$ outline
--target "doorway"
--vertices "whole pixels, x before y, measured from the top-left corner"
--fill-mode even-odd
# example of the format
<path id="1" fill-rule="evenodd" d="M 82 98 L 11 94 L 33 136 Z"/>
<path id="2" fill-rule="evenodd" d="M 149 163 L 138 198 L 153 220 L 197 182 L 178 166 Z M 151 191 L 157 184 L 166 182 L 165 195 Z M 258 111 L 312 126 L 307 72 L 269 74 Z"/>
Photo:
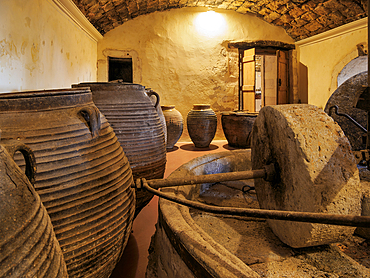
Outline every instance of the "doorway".
<path id="1" fill-rule="evenodd" d="M 122 58 L 108 57 L 108 81 L 121 80 L 125 82 L 133 83 L 133 71 L 132 58 Z"/>
<path id="2" fill-rule="evenodd" d="M 289 80 L 289 51 L 270 48 L 251 48 L 249 49 L 239 49 L 240 60 L 239 99 L 239 110 L 242 110 L 252 112 L 257 112 L 263 107 L 268 105 L 285 104 L 290 103 Z"/>

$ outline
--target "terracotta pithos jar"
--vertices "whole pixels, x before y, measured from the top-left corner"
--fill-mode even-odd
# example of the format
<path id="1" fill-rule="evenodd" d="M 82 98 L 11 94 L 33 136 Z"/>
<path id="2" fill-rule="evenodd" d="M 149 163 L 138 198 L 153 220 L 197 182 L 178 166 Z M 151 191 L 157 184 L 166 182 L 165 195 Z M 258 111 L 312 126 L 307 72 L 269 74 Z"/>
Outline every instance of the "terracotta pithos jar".
<path id="1" fill-rule="evenodd" d="M 190 110 L 187 116 L 187 127 L 189 135 L 196 148 L 204 148 L 209 147 L 209 145 L 213 139 L 215 135 L 217 127 L 217 117 L 214 111 L 210 108 L 210 104 L 194 104 L 192 110 Z"/>
<path id="2" fill-rule="evenodd" d="M 51 222 L 46 210 L 42 204 L 39 196 L 30 182 L 34 182 L 34 176 L 36 169 L 34 155 L 30 149 L 16 140 L 12 140 L 12 142 L 1 142 L 0 149 L 0 248 L 0 278 L 7 278 L 30 277 L 56 277 L 61 278 L 68 277 L 66 265 L 58 242 L 55 236 Z M 21 151 L 27 164 L 26 170 L 27 176 L 21 170 L 13 160 L 14 151 Z"/>
<path id="3" fill-rule="evenodd" d="M 166 155 L 165 138 L 160 120 L 155 106 L 159 103 L 159 98 L 157 94 L 157 101 L 155 105 L 151 102 L 150 97 L 146 94 L 144 86 L 138 84 L 126 83 L 119 83 L 98 82 L 94 83 L 83 83 L 76 85 L 72 85 L 73 87 L 84 86 L 90 87 L 94 102 L 99 109 L 105 116 L 113 128 L 120 143 L 129 161 L 134 179 L 140 178 L 153 179 L 163 178 L 166 164 Z M 149 202 L 154 195 L 144 191 L 136 191 L 136 206 L 135 217 Z"/>
<path id="4" fill-rule="evenodd" d="M 251 133 L 253 125 L 255 120 L 258 115 L 258 112 L 252 113 L 254 112 L 233 111 L 235 112 L 222 112 L 221 117 L 222 127 L 226 138 L 230 146 L 236 148 L 250 148 Z"/>
<path id="5" fill-rule="evenodd" d="M 167 149 L 172 149 L 177 142 L 181 136 L 183 131 L 183 119 L 181 114 L 176 108 L 175 110 L 175 105 L 163 105 L 161 106 L 166 123 L 167 133 Z"/>
<path id="6" fill-rule="evenodd" d="M 66 263 L 69 277 L 109 277 L 121 255 L 126 244 L 131 230 L 134 213 L 134 191 L 131 187 L 133 180 L 128 161 L 111 127 L 104 116 L 99 111 L 92 101 L 92 95 L 88 88 L 66 89 L 9 93 L 0 94 L 0 123 L 3 139 L 16 139 L 25 143 L 33 150 L 37 164 L 37 173 L 35 187 L 50 217 Z M 22 166 L 24 162 L 21 156 L 15 156 L 16 163 Z"/>

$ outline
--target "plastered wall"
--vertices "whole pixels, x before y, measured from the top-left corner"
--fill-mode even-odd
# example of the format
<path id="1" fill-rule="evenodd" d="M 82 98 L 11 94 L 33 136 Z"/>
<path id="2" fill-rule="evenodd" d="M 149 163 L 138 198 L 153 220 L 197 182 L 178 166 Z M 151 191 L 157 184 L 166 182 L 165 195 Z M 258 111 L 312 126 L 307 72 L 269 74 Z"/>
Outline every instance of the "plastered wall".
<path id="1" fill-rule="evenodd" d="M 219 125 L 215 139 L 224 139 L 221 124 L 220 111 L 231 111 L 238 108 L 238 54 L 237 49 L 228 49 L 228 42 L 235 41 L 274 40 L 289 43 L 294 43 L 282 28 L 273 26 L 252 15 L 244 15 L 231 11 L 216 11 L 223 15 L 227 27 L 224 34 L 214 37 L 207 37 L 199 34 L 195 28 L 194 21 L 199 14 L 208 10 L 200 8 L 182 8 L 144 15 L 129 21 L 107 33 L 98 44 L 98 81 L 108 81 L 108 70 L 107 57 L 129 57 L 133 58 L 134 78 L 134 83 L 139 83 L 154 90 L 161 95 L 161 104 L 175 105 L 184 117 L 185 129 L 181 141 L 189 141 L 186 129 L 186 116 L 193 104 L 202 103 L 209 103 L 218 115 Z"/>
<path id="2" fill-rule="evenodd" d="M 0 14 L 0 92 L 69 87 L 74 83 L 85 81 L 95 81 L 97 76 L 97 41 L 91 38 L 51 0 L 34 0 L 30 1 L 20 0 L 1 1 Z"/>
<path id="3" fill-rule="evenodd" d="M 328 99 L 337 87 L 337 78 L 343 68 L 352 60 L 359 56 L 357 45 L 367 43 L 367 18 L 338 28 L 309 39 L 301 41 L 296 44 L 301 65 L 306 70 L 307 74 L 306 80 L 300 80 L 303 87 L 307 86 L 308 98 L 308 103 L 315 105 L 324 109 Z M 301 88 L 303 91 L 305 88 Z"/>

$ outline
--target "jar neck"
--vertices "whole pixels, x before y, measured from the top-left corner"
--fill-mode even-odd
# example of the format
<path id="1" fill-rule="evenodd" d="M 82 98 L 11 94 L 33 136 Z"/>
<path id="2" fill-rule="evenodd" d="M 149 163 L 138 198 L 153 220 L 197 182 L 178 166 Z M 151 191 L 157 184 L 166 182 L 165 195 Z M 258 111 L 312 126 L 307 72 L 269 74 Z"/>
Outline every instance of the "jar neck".
<path id="1" fill-rule="evenodd" d="M 175 108 L 175 105 L 161 105 L 161 109 L 164 110 L 171 110 Z"/>
<path id="2" fill-rule="evenodd" d="M 193 104 L 193 109 L 196 110 L 201 110 L 210 109 L 210 104 Z"/>

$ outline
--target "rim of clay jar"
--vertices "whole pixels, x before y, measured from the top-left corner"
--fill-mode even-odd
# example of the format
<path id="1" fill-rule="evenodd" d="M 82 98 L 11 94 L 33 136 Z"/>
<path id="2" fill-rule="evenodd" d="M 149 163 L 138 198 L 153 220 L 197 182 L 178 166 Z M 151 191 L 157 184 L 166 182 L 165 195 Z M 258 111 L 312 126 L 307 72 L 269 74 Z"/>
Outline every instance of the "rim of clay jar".
<path id="1" fill-rule="evenodd" d="M 193 104 L 193 109 L 195 110 L 199 110 L 210 109 L 210 104 Z"/>
<path id="2" fill-rule="evenodd" d="M 232 115 L 235 116 L 258 116 L 259 112 L 254 112 L 239 110 L 235 111 L 227 111 L 221 112 L 221 115 L 224 116 Z"/>
<path id="3" fill-rule="evenodd" d="M 143 101 L 142 97 L 147 98 L 144 103 L 151 103 L 148 93 L 143 85 L 131 83 L 121 83 L 99 82 L 84 82 L 86 83 L 74 84 L 73 83 L 72 88 L 87 87 L 91 90 L 92 96 L 94 103 L 98 105 L 103 104 L 111 104 L 116 105 L 126 103 L 138 103 Z"/>
<path id="4" fill-rule="evenodd" d="M 85 82 L 77 84 L 72 84 L 71 88 L 75 88 L 86 87 L 92 90 L 94 94 L 99 93 L 99 88 L 102 88 L 104 91 L 107 88 L 113 89 L 115 91 L 121 91 L 132 90 L 132 88 L 136 88 L 141 90 L 145 93 L 145 86 L 139 84 L 123 82 L 123 83 L 100 82 L 99 82 Z"/>
<path id="5" fill-rule="evenodd" d="M 73 83 L 72 87 L 79 87 L 84 86 L 89 87 L 91 85 L 98 85 L 115 86 L 123 85 L 126 86 L 139 86 L 144 87 L 143 85 L 134 83 L 126 82 L 80 82 L 82 83 L 74 84 Z"/>
<path id="6" fill-rule="evenodd" d="M 161 105 L 162 110 L 165 109 L 163 110 L 168 110 L 176 108 L 175 107 L 175 105 Z"/>
<path id="7" fill-rule="evenodd" d="M 35 90 L 30 90 L 13 92 L 5 93 L 0 94 L 0 99 L 15 99 L 24 98 L 39 97 L 58 96 L 69 95 L 85 93 L 91 93 L 90 88 L 88 87 L 81 87 L 77 88 L 69 88 L 57 89 Z"/>
<path id="8" fill-rule="evenodd" d="M 23 91 L 6 93 L 0 94 L 0 112 L 11 111 L 34 111 L 49 110 L 57 108 L 74 107 L 81 105 L 89 105 L 93 104 L 92 99 L 92 94 L 89 87 L 82 87 L 78 88 L 50 89 L 45 90 Z"/>

